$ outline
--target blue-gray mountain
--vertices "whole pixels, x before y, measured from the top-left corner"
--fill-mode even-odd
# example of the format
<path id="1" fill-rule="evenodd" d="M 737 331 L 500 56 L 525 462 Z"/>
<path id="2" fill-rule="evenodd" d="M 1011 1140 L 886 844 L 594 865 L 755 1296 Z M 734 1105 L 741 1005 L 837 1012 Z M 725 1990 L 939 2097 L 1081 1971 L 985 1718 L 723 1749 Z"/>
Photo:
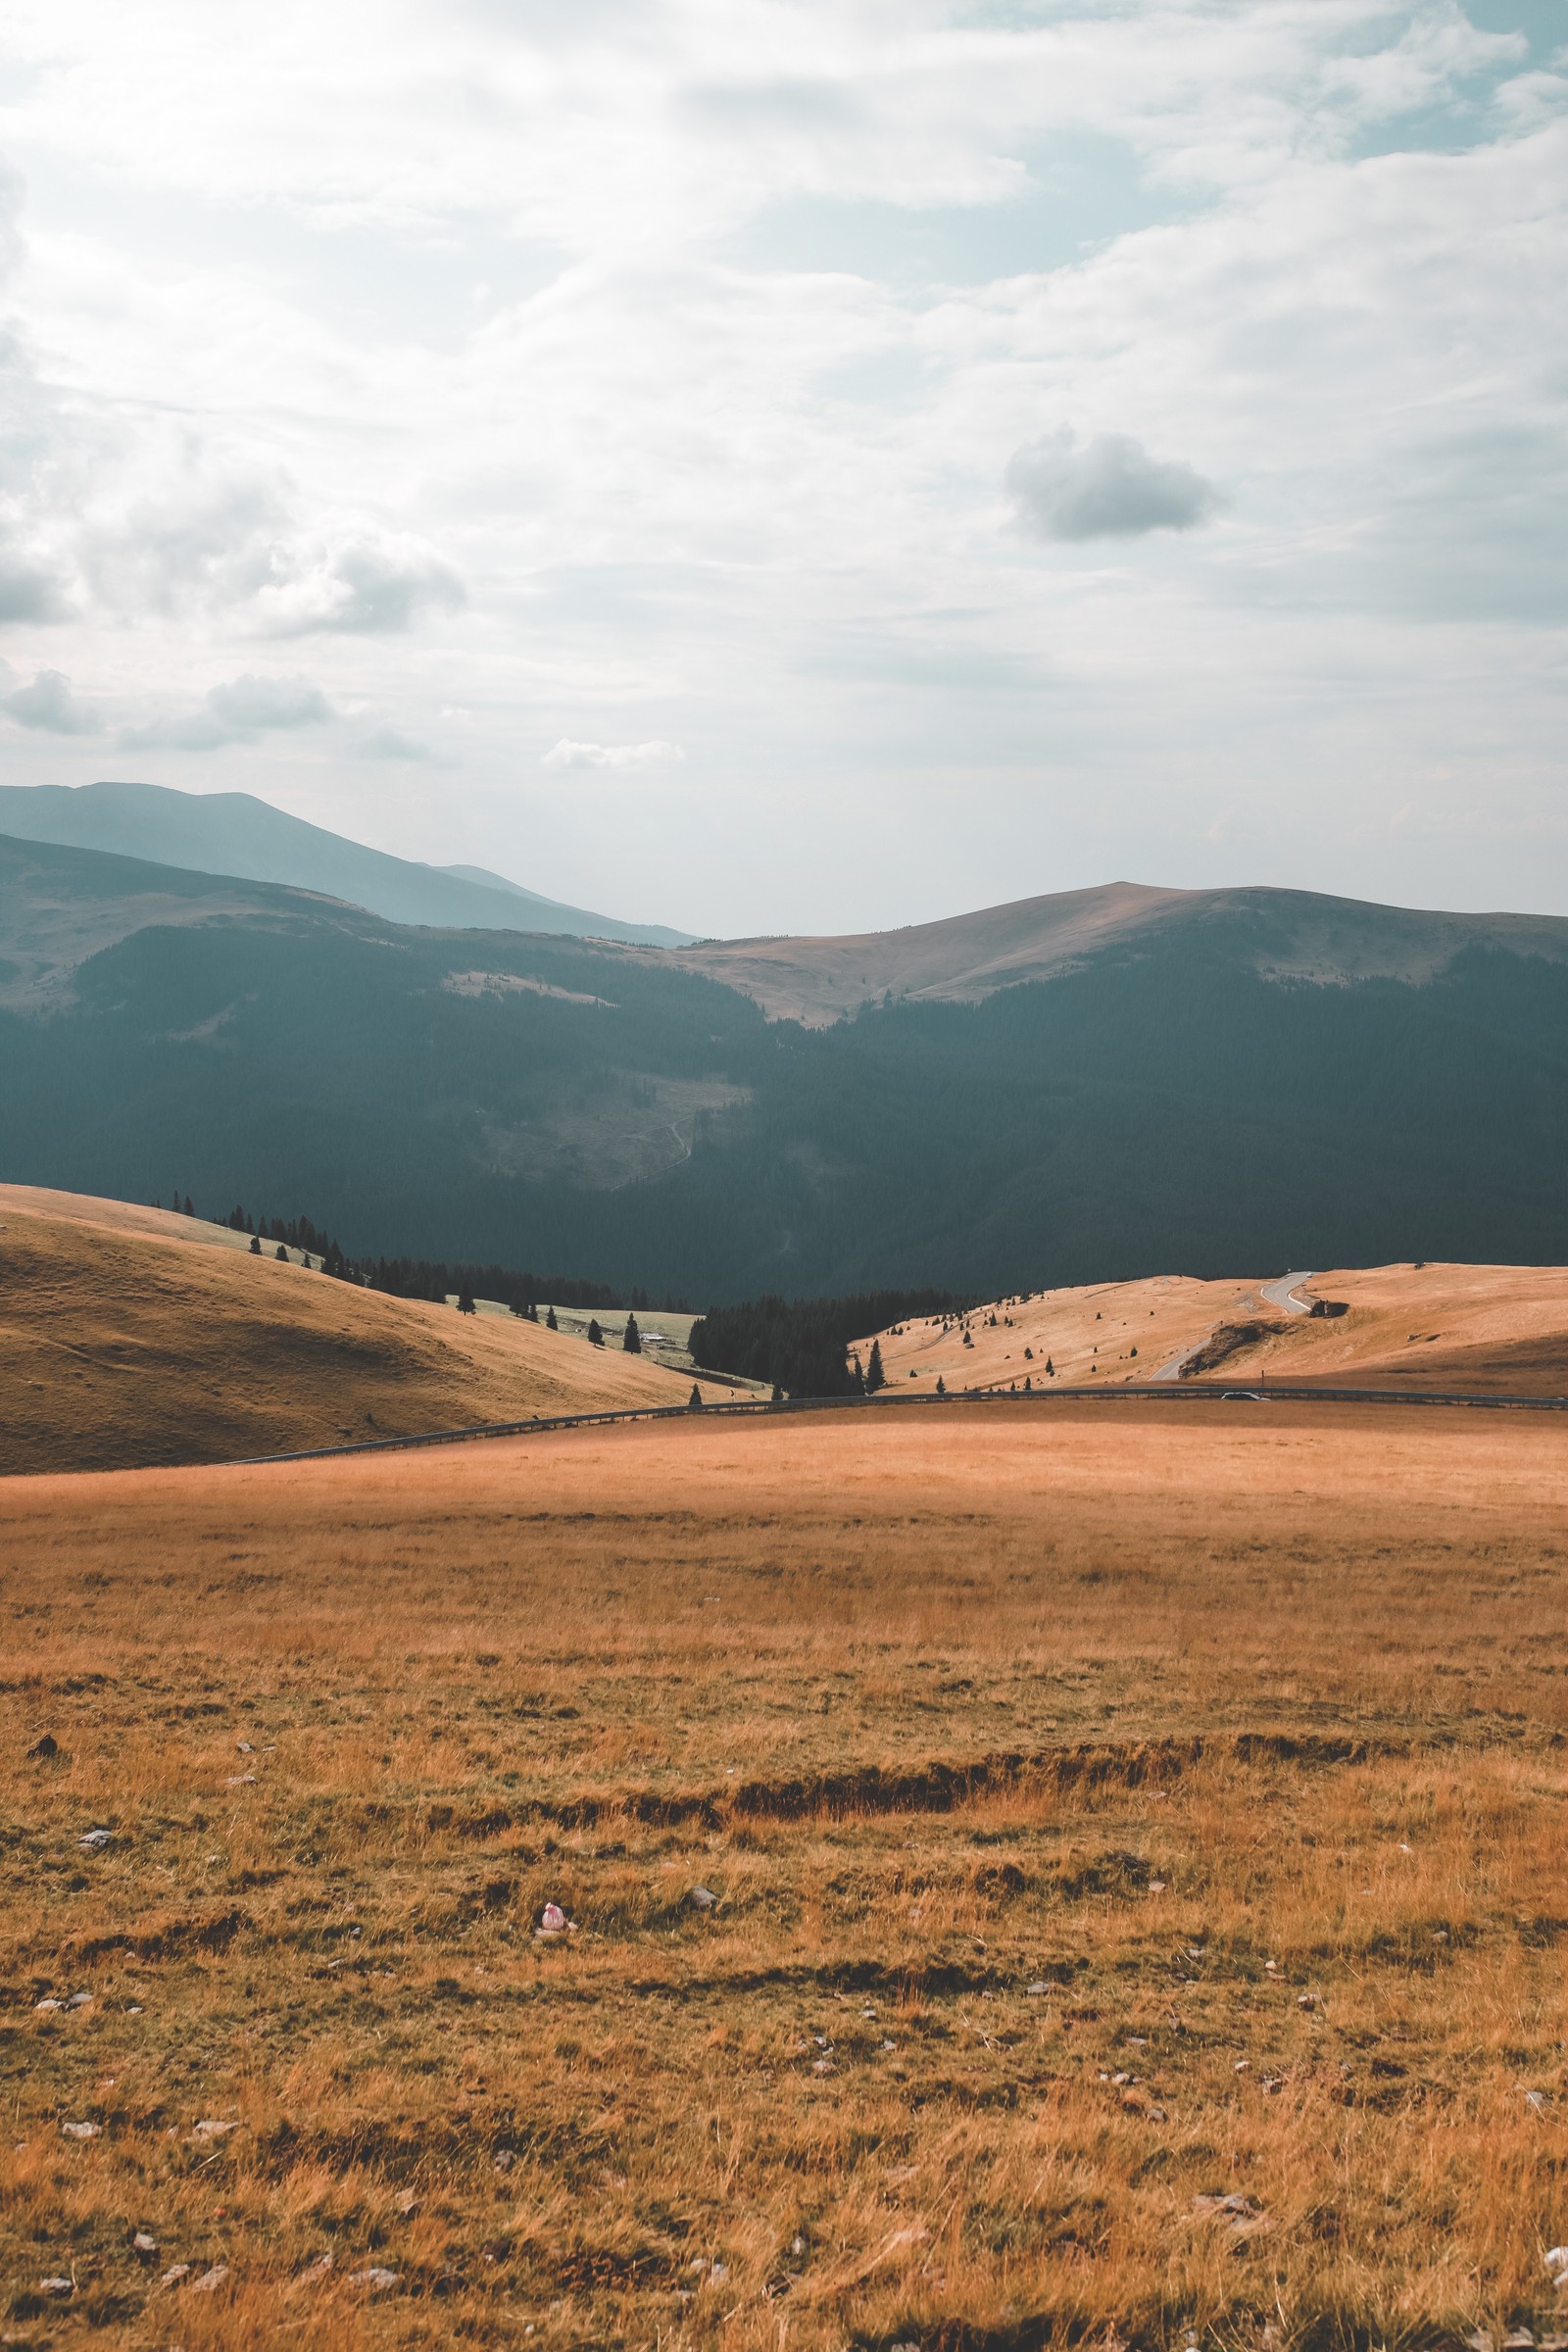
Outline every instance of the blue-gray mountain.
<path id="1" fill-rule="evenodd" d="M 95 850 L 215 875 L 276 883 L 341 899 L 398 923 L 460 928 L 514 928 L 666 946 L 681 944 L 691 935 L 662 926 L 634 923 L 556 902 L 483 869 L 461 865 L 440 867 L 391 857 L 289 815 L 253 796 L 238 793 L 191 794 L 142 783 L 105 781 L 81 787 L 0 787 L 0 835 Z"/>
<path id="2" fill-rule="evenodd" d="M 1568 921 L 1434 915 L 1276 891 L 1079 893 L 865 940 L 774 942 L 669 951 L 523 933 L 416 930 L 274 885 L 214 878 L 83 851 L 0 840 L 0 1173 L 9 1178 L 149 1199 L 178 1188 L 220 1212 L 239 1199 L 326 1223 L 350 1251 L 559 1266 L 712 1304 L 768 1292 L 805 1296 L 927 1283 L 975 1295 L 1091 1278 L 1440 1257 L 1562 1262 L 1568 1242 Z"/>

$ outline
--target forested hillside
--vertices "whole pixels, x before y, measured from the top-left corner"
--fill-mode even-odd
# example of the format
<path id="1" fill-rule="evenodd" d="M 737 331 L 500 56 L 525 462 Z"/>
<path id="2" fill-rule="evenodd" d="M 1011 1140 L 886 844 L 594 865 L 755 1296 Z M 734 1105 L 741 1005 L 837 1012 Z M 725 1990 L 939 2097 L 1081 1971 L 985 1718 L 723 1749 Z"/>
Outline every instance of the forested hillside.
<path id="1" fill-rule="evenodd" d="M 1064 977 L 1004 989 L 979 1004 L 884 1004 L 826 1029 L 772 1022 L 741 994 L 648 955 L 528 935 L 417 932 L 280 894 L 272 909 L 139 931 L 83 961 L 49 1012 L 0 1012 L 0 1175 L 148 1200 L 177 1184 L 206 1201 L 258 1200 L 282 1215 L 307 1207 L 351 1252 L 572 1268 L 599 1281 L 719 1303 L 768 1293 L 801 1298 L 927 1284 L 971 1295 L 1155 1270 L 1211 1271 L 1432 1257 L 1559 1261 L 1568 1255 L 1568 968 L 1534 956 L 1467 948 L 1431 981 L 1335 985 L 1263 979 L 1216 922 L 1101 953 Z"/>

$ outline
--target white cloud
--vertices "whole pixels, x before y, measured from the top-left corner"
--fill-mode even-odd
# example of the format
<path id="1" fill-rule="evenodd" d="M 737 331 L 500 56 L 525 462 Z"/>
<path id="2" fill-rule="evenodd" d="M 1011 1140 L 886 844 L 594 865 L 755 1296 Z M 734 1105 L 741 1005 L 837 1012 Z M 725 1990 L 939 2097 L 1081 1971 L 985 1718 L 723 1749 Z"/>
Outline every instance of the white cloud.
<path id="1" fill-rule="evenodd" d="M 205 614 L 241 632 L 287 637 L 319 633 L 403 634 L 432 613 L 457 612 L 466 600 L 462 580 L 435 549 L 417 535 L 344 526 L 327 535 L 305 525 L 306 495 L 284 470 L 257 463 L 187 427 L 172 436 L 159 428 L 148 435 L 138 453 L 142 478 L 129 497 L 102 496 L 85 504 L 79 534 L 80 564 L 101 610 L 125 619 Z M 111 455 L 95 468 L 110 482 L 119 468 Z"/>
<path id="2" fill-rule="evenodd" d="M 1080 446 L 1071 427 L 1063 427 L 1015 453 L 1007 466 L 1005 480 L 1026 529 L 1041 538 L 1069 541 L 1141 536 L 1159 530 L 1189 531 L 1211 519 L 1222 504 L 1221 494 L 1188 464 L 1153 458 L 1138 440 L 1123 434 L 1100 434 Z"/>
<path id="3" fill-rule="evenodd" d="M 357 742 L 356 751 L 361 758 L 419 764 L 447 764 L 433 748 L 390 725 L 380 725 L 370 729 Z"/>
<path id="4" fill-rule="evenodd" d="M 213 750 L 236 743 L 250 743 L 267 732 L 290 732 L 330 722 L 336 714 L 320 689 L 302 676 L 267 676 L 247 673 L 210 689 L 198 707 L 183 711 L 172 710 L 122 731 L 122 748 L 139 750 L 163 748 L 195 751 Z"/>
<path id="5" fill-rule="evenodd" d="M 1546 40 L 1472 24 L 1462 0 L 900 0 L 399 1 L 368 45 L 355 17 L 288 0 L 221 22 L 195 0 L 13 0 L 0 133 L 32 177 L 0 182 L 7 427 L 0 439 L 0 613 L 7 649 L 83 680 L 153 748 L 230 746 L 250 787 L 443 862 L 462 851 L 577 904 L 669 906 L 701 929 L 860 926 L 1126 870 L 1182 880 L 1267 878 L 1421 897 L 1568 904 L 1561 559 L 1568 536 L 1568 85 Z M 242 726 L 208 700 L 211 680 L 303 659 L 340 722 Z M 627 794 L 616 827 L 560 773 L 649 766 L 631 728 L 686 747 L 679 793 Z M 72 746 L 41 729 L 8 738 L 8 772 L 53 775 Z M 1384 807 L 1416 810 L 1381 869 L 1367 859 Z M 518 789 L 516 745 L 552 743 L 566 712 L 573 737 Z M 460 779 L 393 748 L 455 740 L 463 712 Z"/>
<path id="6" fill-rule="evenodd" d="M 239 732 L 294 728 L 324 723 L 335 714 L 320 689 L 302 676 L 268 676 L 246 673 L 210 690 L 205 700 L 217 716 Z"/>
<path id="7" fill-rule="evenodd" d="M 277 576 L 261 589 L 256 602 L 265 625 L 281 636 L 318 631 L 368 634 L 403 633 L 428 612 L 455 612 L 466 603 L 466 591 L 456 572 L 433 550 L 409 536 L 380 538 L 363 537 L 304 556 L 276 553 Z"/>
<path id="8" fill-rule="evenodd" d="M 75 695 L 67 676 L 58 670 L 46 669 L 38 671 L 31 684 L 4 697 L 3 708 L 16 722 L 26 729 L 68 736 L 95 734 L 101 730 L 102 721 L 96 705 Z"/>
<path id="9" fill-rule="evenodd" d="M 638 769 L 671 765 L 683 761 L 685 755 L 681 745 L 658 740 L 627 744 L 608 745 L 562 738 L 543 756 L 541 766 L 554 769 Z"/>
<path id="10" fill-rule="evenodd" d="M 69 610 L 69 602 L 61 583 L 45 565 L 6 550 L 0 550 L 0 622 L 49 622 L 65 618 Z"/>

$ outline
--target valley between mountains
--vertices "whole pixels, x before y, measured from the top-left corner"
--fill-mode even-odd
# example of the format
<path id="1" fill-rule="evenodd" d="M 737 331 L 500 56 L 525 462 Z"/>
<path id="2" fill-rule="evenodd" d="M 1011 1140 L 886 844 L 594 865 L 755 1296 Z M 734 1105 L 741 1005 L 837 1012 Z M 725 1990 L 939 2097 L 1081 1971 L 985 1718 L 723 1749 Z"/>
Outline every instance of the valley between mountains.
<path id="1" fill-rule="evenodd" d="M 209 1207 L 241 1200 L 330 1226 L 350 1250 L 571 1267 L 613 1287 L 684 1295 L 698 1307 L 771 1292 L 798 1298 L 925 1282 L 969 1297 L 1170 1273 L 1224 1280 L 1236 1266 L 1368 1265 L 1413 1260 L 1555 1263 L 1568 1256 L 1560 1169 L 1568 1155 L 1568 921 L 1429 913 L 1275 891 L 1170 892 L 1115 884 L 869 938 L 654 946 L 543 932 L 407 926 L 319 893 L 59 844 L 0 839 L 0 1165 L 10 1180 L 116 1198 L 164 1199 L 172 1182 Z"/>

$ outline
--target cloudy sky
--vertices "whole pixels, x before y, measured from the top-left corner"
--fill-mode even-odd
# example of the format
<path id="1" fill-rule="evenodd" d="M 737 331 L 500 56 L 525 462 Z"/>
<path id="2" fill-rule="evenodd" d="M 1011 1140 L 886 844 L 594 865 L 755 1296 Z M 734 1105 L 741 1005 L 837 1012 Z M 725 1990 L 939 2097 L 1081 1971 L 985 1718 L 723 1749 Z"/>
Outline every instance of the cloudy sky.
<path id="1" fill-rule="evenodd" d="M 554 897 L 706 931 L 861 928 L 1107 879 L 1291 884 L 1414 903 L 1568 909 L 1568 4 L 1564 0 L 406 0 L 215 10 L 208 0 L 10 0 L 0 53 L 0 774 L 16 784 L 130 776 L 191 790 L 245 790 L 403 855 L 492 865 Z"/>

